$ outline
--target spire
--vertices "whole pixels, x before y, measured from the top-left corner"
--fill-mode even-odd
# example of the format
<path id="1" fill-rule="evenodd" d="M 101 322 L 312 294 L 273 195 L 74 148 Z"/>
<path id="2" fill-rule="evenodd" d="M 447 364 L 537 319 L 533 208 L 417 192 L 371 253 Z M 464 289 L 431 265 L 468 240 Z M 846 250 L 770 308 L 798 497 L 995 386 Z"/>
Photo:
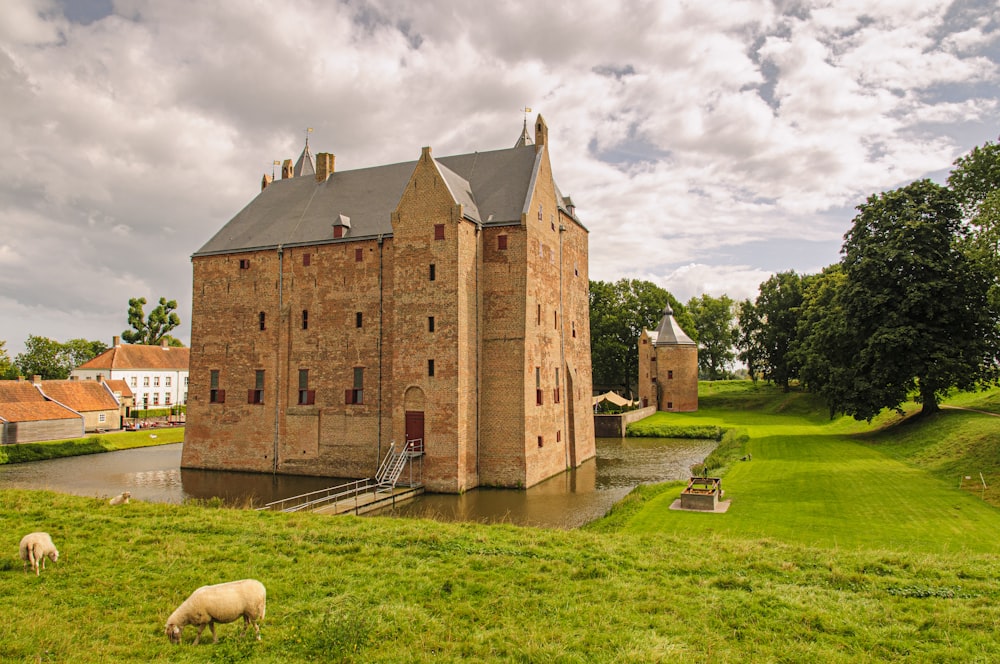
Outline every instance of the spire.
<path id="1" fill-rule="evenodd" d="M 313 131 L 311 127 L 306 130 L 305 148 L 294 166 L 293 174 L 296 178 L 305 175 L 315 175 L 315 168 L 312 156 L 309 149 L 308 140 L 308 134 Z"/>
<path id="2" fill-rule="evenodd" d="M 522 132 L 514 147 L 523 147 L 527 145 L 531 145 L 533 142 L 527 128 L 527 115 L 533 110 L 527 106 L 521 110 L 524 114 L 524 123 Z"/>

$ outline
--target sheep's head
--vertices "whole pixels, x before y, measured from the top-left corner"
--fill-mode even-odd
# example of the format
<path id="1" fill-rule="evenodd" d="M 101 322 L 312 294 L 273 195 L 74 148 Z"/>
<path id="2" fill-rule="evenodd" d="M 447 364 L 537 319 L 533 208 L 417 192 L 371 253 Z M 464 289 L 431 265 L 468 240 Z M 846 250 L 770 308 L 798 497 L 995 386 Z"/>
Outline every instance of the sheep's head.
<path id="1" fill-rule="evenodd" d="M 58 561 L 59 556 L 59 552 L 55 549 L 53 549 L 47 554 L 50 559 L 54 562 Z"/>
<path id="2" fill-rule="evenodd" d="M 181 629 L 179 626 L 172 624 L 167 624 L 166 627 L 165 632 L 170 642 L 175 645 L 180 644 L 181 640 Z"/>
<path id="3" fill-rule="evenodd" d="M 131 496 L 130 492 L 127 491 L 122 494 L 122 495 L 124 499 L 128 500 Z"/>

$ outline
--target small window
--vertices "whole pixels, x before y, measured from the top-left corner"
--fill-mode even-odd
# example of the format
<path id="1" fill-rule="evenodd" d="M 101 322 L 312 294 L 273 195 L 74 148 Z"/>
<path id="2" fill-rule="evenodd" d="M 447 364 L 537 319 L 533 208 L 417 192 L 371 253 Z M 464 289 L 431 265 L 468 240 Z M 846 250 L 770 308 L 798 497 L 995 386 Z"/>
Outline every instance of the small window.
<path id="1" fill-rule="evenodd" d="M 355 367 L 353 371 L 354 380 L 353 385 L 353 389 L 346 390 L 345 395 L 345 403 L 349 405 L 360 405 L 364 403 L 363 398 L 363 379 L 364 369 L 361 367 Z"/>
<path id="2" fill-rule="evenodd" d="M 655 376 L 653 376 L 651 380 L 653 384 L 657 383 L 657 377 Z"/>
<path id="3" fill-rule="evenodd" d="M 657 360 L 656 356 L 654 355 L 653 355 L 650 360 L 652 362 L 656 362 Z"/>
<path id="4" fill-rule="evenodd" d="M 243 270 L 249 269 L 250 265 L 250 260 L 248 259 L 240 259 L 239 264 L 240 269 Z"/>
<path id="5" fill-rule="evenodd" d="M 498 250 L 507 250 L 508 246 L 508 235 L 499 235 L 497 239 L 498 239 L 498 244 L 497 246 Z"/>
<path id="6" fill-rule="evenodd" d="M 574 265 L 574 276 L 579 276 L 578 266 L 575 262 Z"/>
<path id="7" fill-rule="evenodd" d="M 542 448 L 544 444 L 543 437 L 544 436 L 537 436 L 537 444 L 538 448 Z"/>
<path id="8" fill-rule="evenodd" d="M 543 220 L 543 207 L 540 203 L 538 207 L 537 217 L 539 221 Z"/>
<path id="9" fill-rule="evenodd" d="M 553 314 L 554 318 L 554 328 L 558 330 L 558 312 L 554 310 Z"/>
<path id="10" fill-rule="evenodd" d="M 171 397 L 170 393 L 166 393 L 164 396 L 164 404 L 166 405 L 170 405 L 171 403 Z"/>
<path id="11" fill-rule="evenodd" d="M 210 370 L 210 403 L 225 403 L 225 390 L 219 389 L 219 377 L 220 373 L 219 370 Z"/>
<path id="12" fill-rule="evenodd" d="M 541 304 L 537 304 L 536 321 L 536 325 L 540 325 L 541 321 L 542 312 L 542 308 Z"/>
<path id="13" fill-rule="evenodd" d="M 358 262 L 362 262 L 364 253 L 362 248 L 356 248 L 355 251 L 355 261 Z"/>
<path id="14" fill-rule="evenodd" d="M 343 237 L 343 232 L 344 226 L 333 226 L 333 236 L 336 240 Z"/>
<path id="15" fill-rule="evenodd" d="M 363 326 L 363 313 L 361 312 L 356 312 L 356 328 L 362 328 Z"/>
<path id="16" fill-rule="evenodd" d="M 672 370 L 668 370 L 667 374 L 667 378 L 669 379 L 673 379 L 673 372 Z"/>
<path id="17" fill-rule="evenodd" d="M 559 370 L 557 367 L 555 370 L 555 387 L 553 393 L 553 399 L 554 403 L 560 403 L 560 381 Z"/>
<path id="18" fill-rule="evenodd" d="M 311 262 L 311 254 L 309 253 L 304 253 L 302 256 L 302 262 L 303 266 L 310 266 Z"/>
<path id="19" fill-rule="evenodd" d="M 298 405 L 315 405 L 315 390 L 309 390 L 309 369 L 299 369 L 299 376 Z"/>
<path id="20" fill-rule="evenodd" d="M 304 331 L 308 329 L 308 310 L 302 310 L 301 323 L 301 327 Z"/>
<path id="21" fill-rule="evenodd" d="M 667 410 L 669 410 L 673 409 L 673 403 L 671 402 L 667 402 L 667 407 L 666 405 Z"/>
<path id="22" fill-rule="evenodd" d="M 144 376 L 146 377 L 143 377 L 143 386 L 145 387 L 149 387 L 150 385 L 150 379 L 148 376 Z"/>
<path id="23" fill-rule="evenodd" d="M 575 321 L 571 321 L 571 334 L 572 338 L 576 338 Z"/>
<path id="24" fill-rule="evenodd" d="M 436 273 L 435 264 L 430 264 L 429 267 L 429 280 L 431 281 L 435 281 L 436 277 Z"/>
<path id="25" fill-rule="evenodd" d="M 434 240 L 445 240 L 445 232 L 444 234 L 445 229 L 444 224 L 434 224 Z"/>
<path id="26" fill-rule="evenodd" d="M 259 314 L 259 330 L 264 331 L 266 328 L 266 314 L 262 310 Z"/>
<path id="27" fill-rule="evenodd" d="M 158 376 L 154 376 L 153 379 L 153 386 L 158 387 L 160 386 L 160 377 Z"/>
<path id="28" fill-rule="evenodd" d="M 429 316 L 431 317 L 428 317 L 428 332 L 434 333 L 435 329 L 435 320 L 433 316 Z"/>
<path id="29" fill-rule="evenodd" d="M 153 402 L 152 402 L 154 406 L 158 406 L 159 405 L 159 401 L 160 393 L 157 392 L 153 394 Z"/>
<path id="30" fill-rule="evenodd" d="M 99 422 L 101 423 L 105 423 L 106 421 L 106 414 L 104 413 L 100 413 L 98 417 Z"/>
<path id="31" fill-rule="evenodd" d="M 137 378 L 136 376 L 132 376 L 130 381 L 131 387 L 137 387 Z"/>
<path id="32" fill-rule="evenodd" d="M 263 404 L 263 398 L 265 374 L 265 370 L 255 370 L 255 388 L 248 390 L 248 404 Z"/>
<path id="33" fill-rule="evenodd" d="M 429 358 L 428 363 L 428 375 L 429 377 L 433 377 L 435 375 L 435 371 L 434 360 Z"/>
<path id="34" fill-rule="evenodd" d="M 561 430 L 557 430 L 556 435 L 556 442 L 561 442 Z"/>
<path id="35" fill-rule="evenodd" d="M 166 376 L 164 380 L 165 386 L 167 387 L 171 387 L 172 385 L 172 377 L 168 376 Z"/>

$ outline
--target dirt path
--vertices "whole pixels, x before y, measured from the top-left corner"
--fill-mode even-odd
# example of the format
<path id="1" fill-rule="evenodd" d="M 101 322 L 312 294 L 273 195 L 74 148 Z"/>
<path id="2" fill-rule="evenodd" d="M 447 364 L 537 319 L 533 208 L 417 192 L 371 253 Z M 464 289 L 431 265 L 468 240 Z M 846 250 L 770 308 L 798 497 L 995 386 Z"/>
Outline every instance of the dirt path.
<path id="1" fill-rule="evenodd" d="M 1000 414 L 988 411 L 968 408 L 955 406 L 945 405 L 941 405 L 940 408 L 945 409 L 961 410 L 983 414 L 990 416 L 996 417 L 1000 417 Z"/>

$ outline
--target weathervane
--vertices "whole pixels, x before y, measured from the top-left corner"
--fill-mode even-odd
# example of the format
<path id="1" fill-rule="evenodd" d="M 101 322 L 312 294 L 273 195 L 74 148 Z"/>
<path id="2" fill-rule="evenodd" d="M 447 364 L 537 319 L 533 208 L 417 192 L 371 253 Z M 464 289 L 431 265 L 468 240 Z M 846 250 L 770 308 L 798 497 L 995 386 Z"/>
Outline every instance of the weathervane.
<path id="1" fill-rule="evenodd" d="M 272 181 L 275 177 L 275 166 L 279 165 L 281 163 L 280 160 L 273 160 L 272 173 Z"/>
<path id="2" fill-rule="evenodd" d="M 308 147 L 308 141 L 309 133 L 313 133 L 313 129 L 312 127 L 308 127 L 305 131 L 306 135 L 305 144 L 306 142 L 306 147 Z"/>

